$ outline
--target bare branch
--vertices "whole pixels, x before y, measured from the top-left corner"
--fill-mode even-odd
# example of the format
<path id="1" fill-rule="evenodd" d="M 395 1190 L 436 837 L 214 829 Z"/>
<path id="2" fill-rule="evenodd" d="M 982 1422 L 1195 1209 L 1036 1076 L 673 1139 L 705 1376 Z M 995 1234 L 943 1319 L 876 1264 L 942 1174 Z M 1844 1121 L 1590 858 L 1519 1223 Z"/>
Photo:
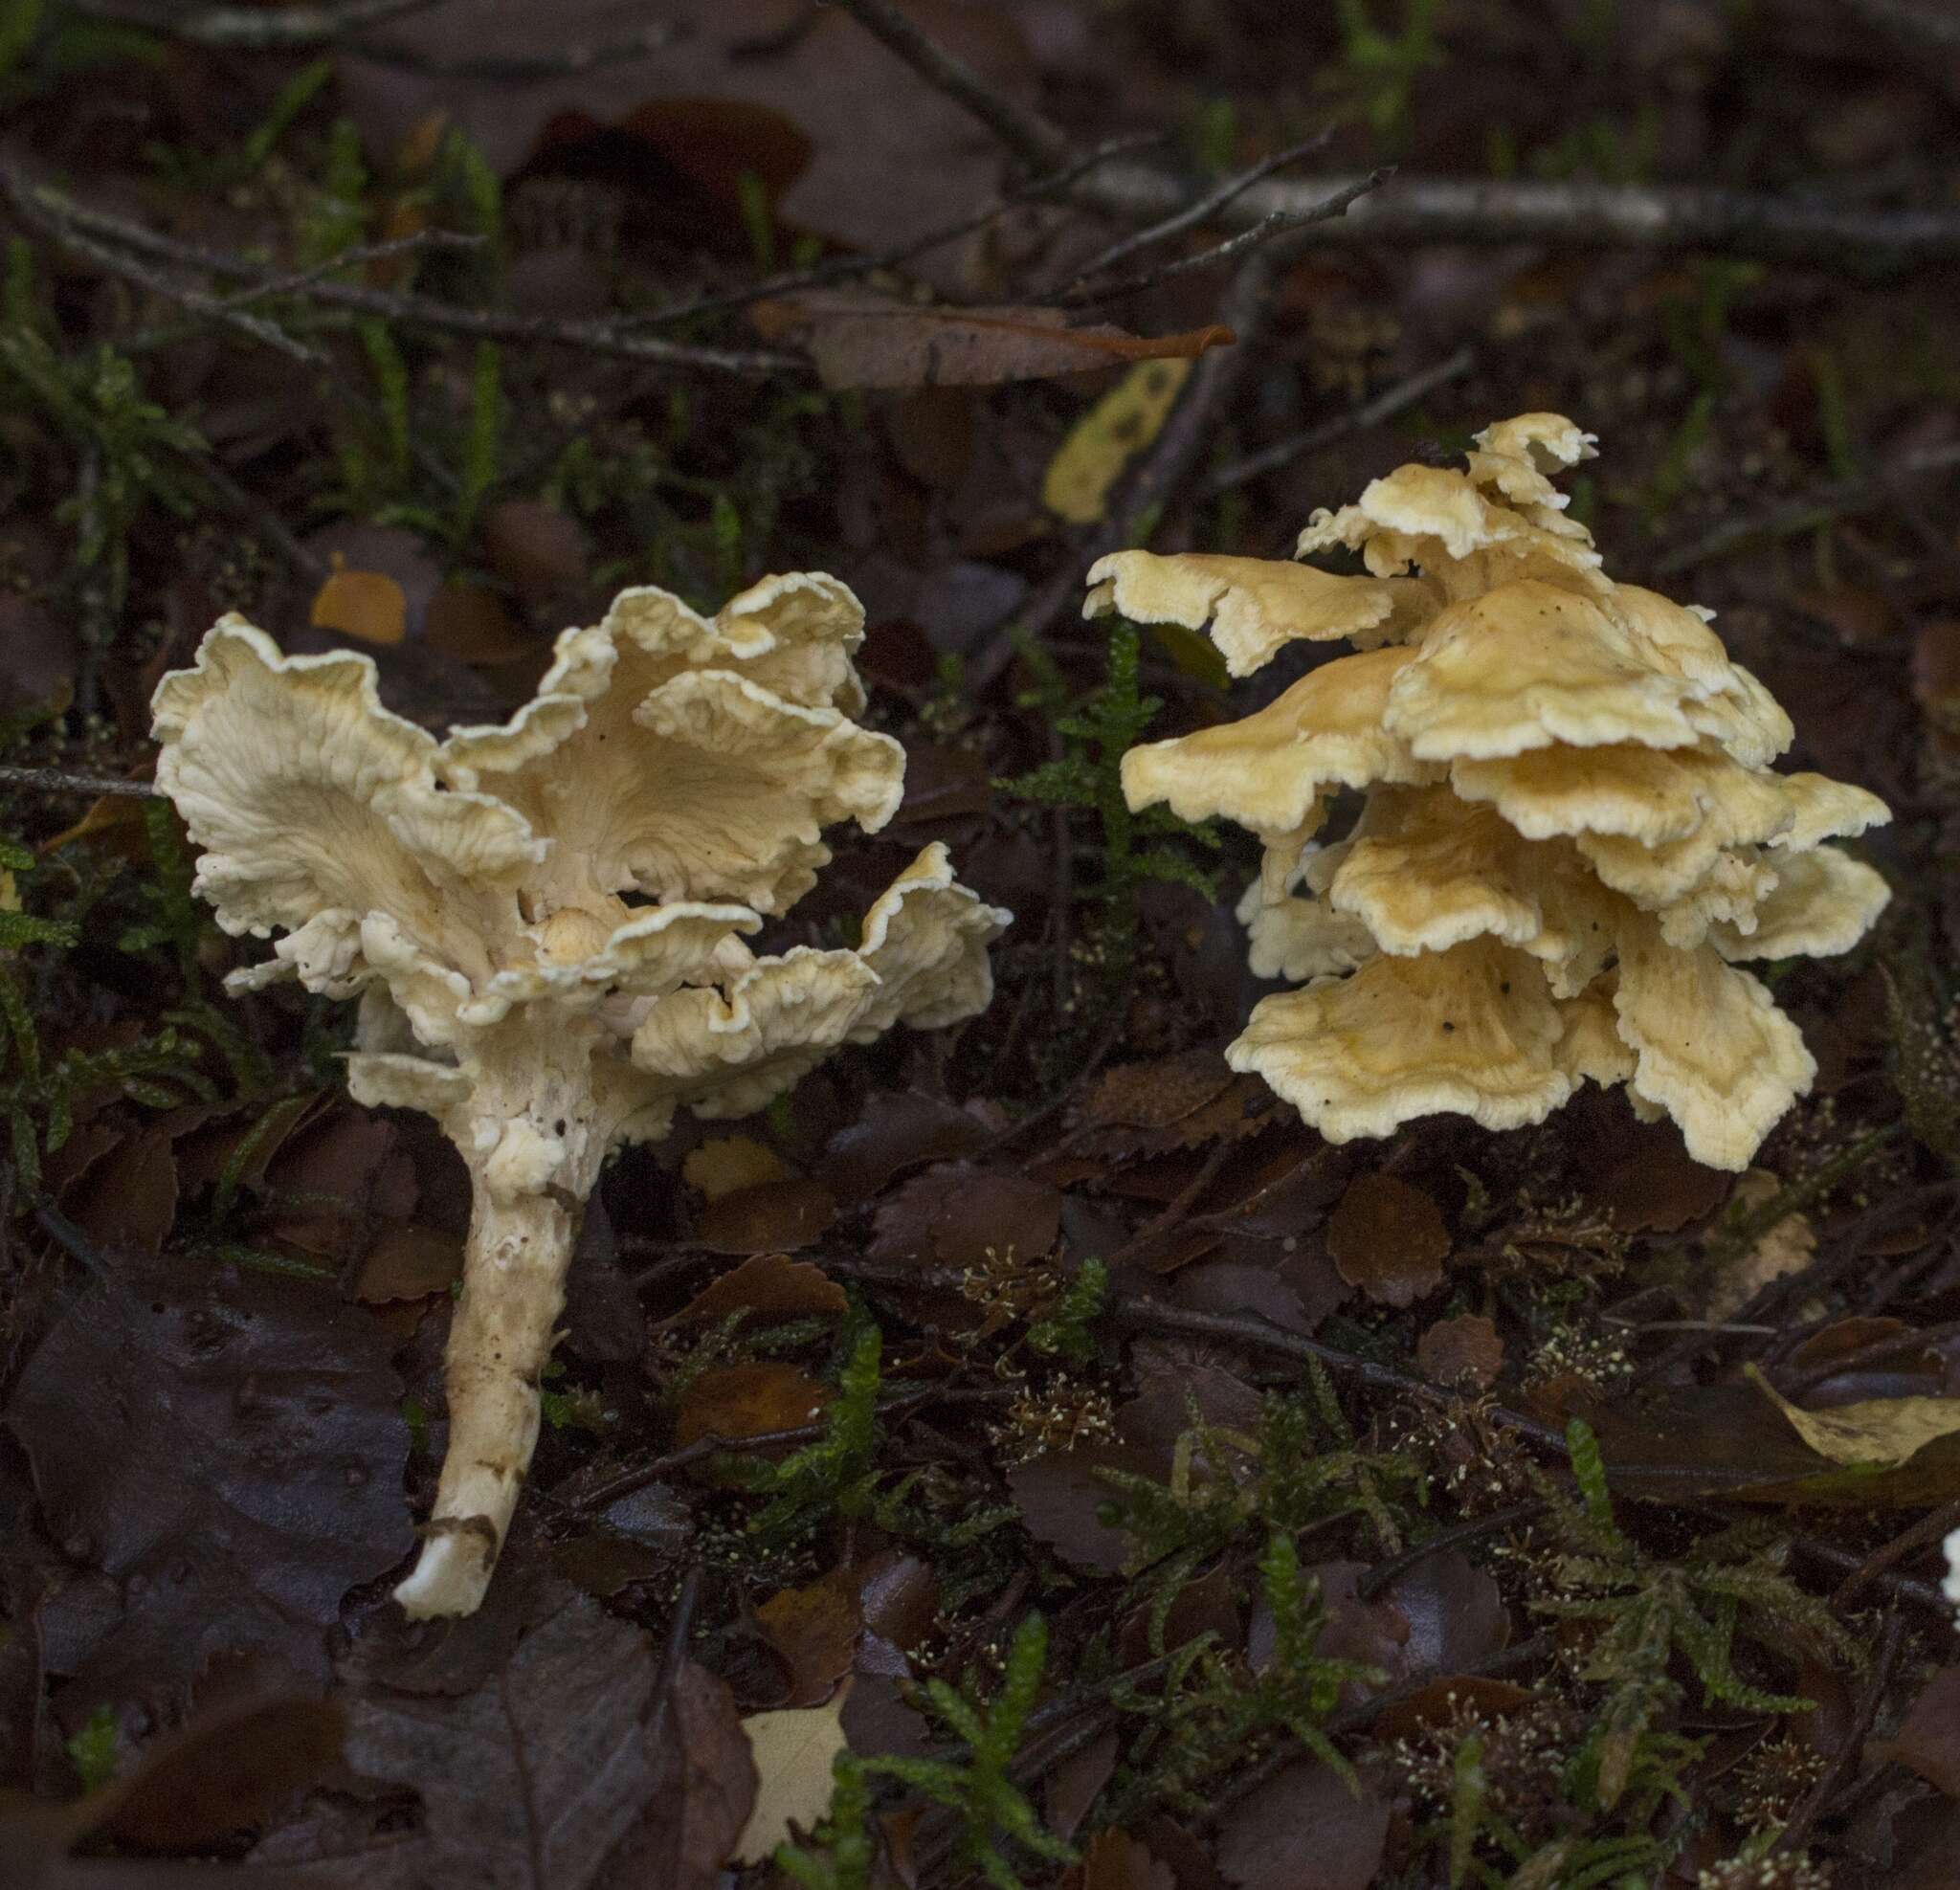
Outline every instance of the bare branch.
<path id="1" fill-rule="evenodd" d="M 1130 278 L 1055 298 L 1062 307 L 1080 307 L 1093 305 L 1135 294 L 1186 275 L 1215 266 L 1276 238 L 1341 216 L 1355 201 L 1375 189 L 1393 174 L 1392 167 L 1382 167 L 1364 178 L 1340 186 L 1319 203 L 1301 210 L 1272 211 L 1247 229 L 1197 254 L 1175 260 Z"/>
<path id="2" fill-rule="evenodd" d="M 606 321 L 556 321 L 471 308 L 417 295 L 329 280 L 312 283 L 298 292 L 310 300 L 383 317 L 407 326 L 523 345 L 555 345 L 670 367 L 710 369 L 743 375 L 809 374 L 809 365 L 802 357 L 778 352 L 690 345 L 629 334 Z M 65 240 L 88 235 L 133 253 L 258 286 L 273 285 L 291 273 L 236 255 L 189 243 L 88 206 L 1 164 L 0 189 L 27 219 Z M 247 320 L 212 298 L 212 314 L 234 322 Z"/>
<path id="3" fill-rule="evenodd" d="M 847 12 L 931 85 L 967 110 L 1030 168 L 1037 173 L 1055 170 L 1068 161 L 1071 150 L 1070 139 L 1045 117 L 998 91 L 969 65 L 927 35 L 888 0 L 829 0 Z"/>
<path id="4" fill-rule="evenodd" d="M 161 791 L 153 784 L 94 774 L 70 772 L 56 768 L 0 765 L 0 787 L 50 793 L 71 793 L 92 797 L 112 796 L 145 799 L 161 798 Z"/>
<path id="5" fill-rule="evenodd" d="M 118 0 L 70 0 L 78 12 L 99 19 L 155 32 L 180 41 L 216 49 L 256 51 L 303 49 L 342 42 L 369 28 L 440 6 L 444 0 L 338 0 L 340 4 L 270 8 L 220 6 L 181 13 L 165 7 L 118 4 Z"/>
<path id="6" fill-rule="evenodd" d="M 1612 186 L 1584 181 L 1492 180 L 1404 174 L 1345 216 L 1301 230 L 1296 240 L 1306 246 L 1434 242 L 1495 245 L 1531 242 L 1672 251 L 1704 249 L 1857 276 L 1886 274 L 1960 258 L 1960 210 L 1843 207 L 1808 198 L 1688 186 Z M 1126 221 L 1172 214 L 1181 207 L 1178 182 L 1151 166 L 1108 167 L 1073 193 L 1074 200 Z M 1256 184 L 1221 213 L 1218 220 L 1249 227 L 1273 214 L 1304 211 L 1354 179 L 1307 178 Z"/>
<path id="7" fill-rule="evenodd" d="M 1164 133 L 1146 133 L 1115 139 L 1080 157 L 1060 170 L 996 196 L 965 216 L 884 252 L 831 257 L 800 270 L 786 272 L 723 294 L 702 297 L 617 319 L 614 325 L 622 332 L 739 308 L 774 296 L 857 278 L 897 265 L 974 232 L 1009 211 L 1057 195 L 1102 164 L 1164 142 Z"/>
<path id="8" fill-rule="evenodd" d="M 1217 188 L 1180 211 L 1115 242 L 1084 264 L 1057 294 L 1068 293 L 1144 249 L 1211 220 L 1252 186 L 1327 145 L 1333 129 L 1327 126 L 1312 137 L 1273 154 L 1224 181 Z"/>

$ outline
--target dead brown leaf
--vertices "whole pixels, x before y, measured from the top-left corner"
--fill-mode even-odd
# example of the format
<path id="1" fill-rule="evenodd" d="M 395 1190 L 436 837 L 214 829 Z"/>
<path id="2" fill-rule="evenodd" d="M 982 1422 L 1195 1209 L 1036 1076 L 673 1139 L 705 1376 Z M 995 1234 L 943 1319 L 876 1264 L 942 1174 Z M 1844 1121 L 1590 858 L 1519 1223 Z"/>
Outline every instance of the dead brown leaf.
<path id="1" fill-rule="evenodd" d="M 1501 1374 L 1504 1361 L 1504 1345 L 1493 1322 L 1480 1315 L 1463 1315 L 1433 1323 L 1417 1340 L 1416 1360 L 1424 1376 L 1443 1386 L 1466 1381 L 1479 1390 L 1487 1390 Z"/>
<path id="2" fill-rule="evenodd" d="M 790 1692 L 780 1703 L 786 1707 L 813 1707 L 829 1698 L 840 1679 L 850 1671 L 863 1618 L 858 1584 L 847 1566 L 804 1588 L 782 1590 L 755 1610 L 754 1622 L 766 1640 L 783 1657 L 791 1675 Z"/>
<path id="3" fill-rule="evenodd" d="M 1107 322 L 1073 329 L 1062 311 L 1036 306 L 978 308 L 923 305 L 854 291 L 811 291 L 757 302 L 750 318 L 766 341 L 808 349 L 825 386 L 837 389 L 912 389 L 942 386 L 978 386 L 1066 376 L 1122 362 L 1194 357 L 1236 339 L 1221 325 L 1148 338 L 1134 336 Z"/>
<path id="4" fill-rule="evenodd" d="M 1327 1226 L 1327 1246 L 1343 1279 L 1377 1302 L 1403 1309 L 1440 1286 L 1452 1242 L 1438 1208 L 1428 1194 L 1392 1175 L 1369 1171 L 1353 1180 L 1334 1210 Z"/>
<path id="5" fill-rule="evenodd" d="M 1176 1872 L 1154 1857 L 1145 1844 L 1114 1828 L 1098 1833 L 1083 1854 L 1081 1868 L 1081 1890 L 1177 1890 Z"/>
<path id="6" fill-rule="evenodd" d="M 683 1394 L 676 1421 L 676 1445 L 683 1448 L 705 1437 L 739 1439 L 804 1426 L 820 1417 L 832 1394 L 825 1385 L 792 1365 L 771 1362 L 751 1362 L 710 1368 L 693 1380 Z"/>
<path id="7" fill-rule="evenodd" d="M 1354 1788 L 1331 1768 L 1316 1760 L 1292 1763 L 1238 1801 L 1220 1834 L 1216 1857 L 1221 1873 L 1240 1890 L 1369 1890 L 1382 1862 L 1390 1818 L 1390 1806 L 1365 1786 Z"/>
<path id="8" fill-rule="evenodd" d="M 781 1253 L 751 1256 L 734 1270 L 716 1279 L 663 1324 L 715 1323 L 739 1311 L 762 1321 L 783 1321 L 842 1313 L 848 1306 L 848 1294 L 812 1262 L 793 1260 Z"/>
<path id="9" fill-rule="evenodd" d="M 1960 1668 L 1949 1667 L 1937 1670 L 1920 1692 L 1895 1736 L 1871 1743 L 1872 1757 L 1904 1764 L 1950 1797 L 1960 1798 Z"/>
<path id="10" fill-rule="evenodd" d="M 835 1221 L 838 1207 L 829 1188 L 819 1180 L 790 1176 L 739 1190 L 709 1201 L 702 1210 L 697 1230 L 702 1244 L 713 1252 L 733 1255 L 758 1255 L 791 1251 L 811 1244 Z"/>

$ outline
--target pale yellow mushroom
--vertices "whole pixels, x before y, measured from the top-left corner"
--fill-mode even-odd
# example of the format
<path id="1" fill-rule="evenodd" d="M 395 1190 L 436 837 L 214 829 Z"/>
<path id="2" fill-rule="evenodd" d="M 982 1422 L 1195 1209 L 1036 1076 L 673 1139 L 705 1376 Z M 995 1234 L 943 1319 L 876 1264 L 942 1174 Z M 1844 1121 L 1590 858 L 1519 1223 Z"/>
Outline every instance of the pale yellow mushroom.
<path id="1" fill-rule="evenodd" d="M 1125 552 L 1102 567 L 1096 605 L 1194 626 L 1207 621 L 1236 670 L 1267 660 L 1293 634 L 1380 641 L 1403 620 L 1394 611 L 1358 621 L 1367 585 L 1425 584 L 1441 607 L 1414 613 L 1388 647 L 1326 663 L 1243 722 L 1141 747 L 1125 759 L 1123 785 L 1133 807 L 1163 801 L 1183 816 L 1235 819 L 1260 835 L 1265 863 L 1239 905 L 1255 972 L 1307 985 L 1261 1003 L 1229 1054 L 1235 1068 L 1258 1071 L 1330 1140 L 1380 1134 L 1431 1110 L 1459 1111 L 1493 1128 L 1538 1121 L 1584 1080 L 1625 1085 L 1637 1114 L 1673 1116 L 1697 1160 L 1739 1169 L 1812 1078 L 1809 1053 L 1766 989 L 1727 960 L 1844 952 L 1870 929 L 1889 894 L 1876 871 L 1827 847 L 1890 817 L 1876 795 L 1820 776 L 1769 771 L 1794 736 L 1788 717 L 1758 679 L 1730 658 L 1704 611 L 1612 579 L 1552 479 L 1592 454 L 1593 439 L 1558 414 L 1531 413 L 1483 430 L 1462 471 L 1410 464 L 1370 482 L 1354 504 L 1317 512 L 1299 541 L 1301 555 L 1336 546 L 1359 551 L 1371 577 L 1309 581 L 1288 563 Z M 1341 788 L 1366 796 L 1345 838 L 1315 839 Z"/>
<path id="2" fill-rule="evenodd" d="M 447 1361 L 449 1442 L 420 1558 L 396 1597 L 415 1616 L 469 1613 L 484 1595 L 538 1438 L 539 1394 L 583 1205 L 613 1146 L 665 1134 L 679 1106 L 720 1117 L 759 1109 L 842 1043 L 866 1041 L 901 1021 L 933 1029 L 975 1014 L 991 994 L 986 945 L 1010 921 L 954 881 L 944 848 L 929 846 L 868 913 L 858 948 L 757 958 L 744 941 L 805 892 L 830 856 L 821 829 L 847 818 L 873 832 L 892 817 L 902 790 L 903 750 L 850 720 L 864 699 L 852 661 L 862 614 L 848 589 L 822 573 L 766 578 L 708 619 L 651 588 L 624 592 L 598 627 L 565 632 L 535 698 L 501 724 L 457 729 L 442 742 L 381 706 L 372 661 L 355 654 L 287 657 L 260 630 L 228 616 L 155 694 L 158 775 L 201 852 L 196 884 L 228 932 L 278 938 L 270 963 L 234 976 L 242 989 L 286 974 L 328 995 L 364 997 L 348 1088 L 361 1102 L 430 1113 L 460 1151 L 473 1180 L 472 1220 Z"/>

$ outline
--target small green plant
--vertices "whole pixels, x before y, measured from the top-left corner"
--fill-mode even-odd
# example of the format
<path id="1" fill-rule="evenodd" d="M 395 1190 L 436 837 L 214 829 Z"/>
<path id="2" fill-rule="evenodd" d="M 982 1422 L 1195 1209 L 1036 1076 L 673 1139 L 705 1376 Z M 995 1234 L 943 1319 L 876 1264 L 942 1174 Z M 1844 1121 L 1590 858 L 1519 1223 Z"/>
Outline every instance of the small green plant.
<path id="1" fill-rule="evenodd" d="M 1441 68 L 1447 60 L 1436 30 L 1442 0 L 1400 0 L 1400 24 L 1392 29 L 1376 24 L 1371 0 L 1337 0 L 1342 45 L 1338 65 L 1326 78 L 1327 88 L 1351 106 L 1384 138 L 1400 138 L 1408 128 L 1414 87 L 1423 73 Z"/>
<path id="2" fill-rule="evenodd" d="M 1579 1678 L 1606 1687 L 1606 1697 L 1575 1759 L 1576 1799 L 1609 1811 L 1617 1805 L 1655 1758 L 1658 1724 L 1679 1701 L 1682 1689 L 1668 1672 L 1674 1656 L 1682 1657 L 1701 1684 L 1705 1700 L 1767 1715 L 1812 1711 L 1813 1701 L 1760 1689 L 1738 1677 L 1732 1664 L 1739 1634 L 1768 1650 L 1787 1645 L 1790 1626 L 1798 1624 L 1836 1654 L 1856 1660 L 1859 1647 L 1820 1601 L 1802 1590 L 1782 1571 L 1788 1546 L 1748 1524 L 1702 1540 L 1680 1561 L 1654 1556 L 1622 1533 L 1616 1522 L 1596 1437 L 1581 1419 L 1567 1429 L 1576 1497 L 1543 1483 L 1562 1547 L 1550 1569 L 1558 1592 L 1533 1600 L 1533 1611 L 1559 1619 L 1597 1623 L 1600 1630 L 1578 1668 Z"/>
<path id="3" fill-rule="evenodd" d="M 998 784 L 1006 790 L 1039 804 L 1093 813 L 1101 828 L 1100 872 L 1083 895 L 1103 908 L 1100 942 L 1105 973 L 1112 983 L 1121 983 L 1133 961 L 1143 890 L 1152 882 L 1187 886 L 1210 903 L 1215 897 L 1214 877 L 1195 864 L 1190 847 L 1216 848 L 1219 840 L 1208 828 L 1185 822 L 1161 806 L 1132 813 L 1122 789 L 1122 756 L 1138 742 L 1163 706 L 1160 699 L 1140 694 L 1140 636 L 1135 625 L 1120 621 L 1112 632 L 1104 680 L 1071 711 L 1057 714 L 1055 727 L 1066 745 L 1063 755 L 1028 773 Z M 1041 693 L 1058 707 L 1062 688 L 1050 664 Z"/>
<path id="4" fill-rule="evenodd" d="M 835 1763 L 836 1793 L 829 1819 L 810 1847 L 780 1846 L 774 1860 L 793 1880 L 813 1890 L 866 1890 L 873 1855 L 866 1823 L 869 1779 L 886 1777 L 953 1812 L 958 1819 L 957 1856 L 961 1865 L 999 1890 L 1020 1890 L 1024 1880 L 1012 1857 L 1016 1848 L 1053 1864 L 1073 1862 L 1074 1851 L 1047 1831 L 1010 1771 L 1039 1688 L 1046 1661 L 1047 1628 L 1037 1612 L 1023 1619 L 1007 1653 L 1001 1686 L 988 1704 L 938 1679 L 925 1681 L 924 1701 L 966 1748 L 958 1759 L 841 1756 Z"/>
<path id="5" fill-rule="evenodd" d="M 66 1741 L 66 1752 L 85 1791 L 100 1790 L 114 1779 L 117 1769 L 118 1737 L 114 1712 L 107 1704 L 96 1706 L 83 1726 Z"/>
<path id="6" fill-rule="evenodd" d="M 825 1434 L 775 1464 L 753 1456 L 730 1460 L 734 1479 L 747 1491 L 769 1499 L 746 1525 L 751 1533 L 771 1545 L 793 1538 L 815 1522 L 834 1515 L 852 1517 L 866 1514 L 874 1500 L 878 1398 L 880 1383 L 881 1334 L 868 1323 L 857 1333 L 839 1377 L 836 1395 L 827 1410 Z"/>
<path id="7" fill-rule="evenodd" d="M 1349 1515 L 1365 1518 L 1381 1548 L 1392 1554 L 1402 1544 L 1402 1522 L 1396 1511 L 1423 1483 L 1422 1467 L 1407 1456 L 1362 1453 L 1323 1373 L 1316 1367 L 1310 1379 L 1314 1400 L 1268 1396 L 1254 1435 L 1210 1426 L 1193 1410 L 1192 1426 L 1178 1440 L 1168 1484 L 1137 1473 L 1106 1471 L 1102 1475 L 1111 1493 L 1105 1519 L 1131 1539 L 1126 1569 L 1152 1605 L 1152 1644 L 1161 1644 L 1162 1627 L 1176 1594 L 1199 1568 L 1262 1531 L 1287 1538 Z"/>
<path id="8" fill-rule="evenodd" d="M 1095 1355 L 1095 1342 L 1091 1327 L 1103 1307 L 1108 1284 L 1107 1268 L 1099 1258 L 1084 1259 L 1049 1311 L 1029 1324 L 1028 1341 L 1036 1351 L 1083 1364 Z"/>
<path id="9" fill-rule="evenodd" d="M 1368 1664 L 1322 1655 L 1317 1648 L 1326 1616 L 1318 1580 L 1302 1569 L 1294 1537 L 1278 1529 L 1269 1536 L 1258 1564 L 1258 1590 L 1273 1622 L 1272 1653 L 1256 1670 L 1239 1654 L 1220 1651 L 1211 1634 L 1199 1634 L 1170 1654 L 1161 1680 L 1147 1690 L 1125 1683 L 1111 1696 L 1119 1710 L 1145 1720 L 1117 1786 L 1112 1812 L 1120 1823 L 1161 1805 L 1191 1813 L 1208 1810 L 1207 1788 L 1278 1735 L 1289 1738 L 1353 1783 L 1353 1769 L 1328 1735 L 1325 1724 L 1348 1684 L 1380 1685 L 1384 1676 Z"/>

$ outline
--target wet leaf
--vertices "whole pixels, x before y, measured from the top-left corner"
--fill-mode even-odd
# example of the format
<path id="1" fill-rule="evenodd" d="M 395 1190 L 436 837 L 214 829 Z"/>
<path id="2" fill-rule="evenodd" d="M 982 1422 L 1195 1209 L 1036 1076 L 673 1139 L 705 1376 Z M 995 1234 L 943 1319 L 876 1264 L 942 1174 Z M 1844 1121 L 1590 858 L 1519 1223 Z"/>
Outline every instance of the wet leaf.
<path id="1" fill-rule="evenodd" d="M 507 1664 L 460 1698 L 375 1691 L 350 1704 L 347 1757 L 358 1774 L 412 1790 L 422 1800 L 423 1825 L 410 1841 L 412 1882 L 481 1885 L 481 1890 L 586 1890 L 586 1886 L 639 1881 L 686 1890 L 708 1890 L 726 1862 L 753 1798 L 753 1777 L 727 1688 L 702 1668 L 684 1661 L 666 1698 L 657 1697 L 657 1665 L 645 1634 L 568 1590 L 518 1644 Z"/>
<path id="2" fill-rule="evenodd" d="M 167 1261 L 122 1272 L 82 1293 L 28 1361 L 7 1410 L 7 1422 L 27 1453 L 45 1514 L 71 1555 L 120 1582 L 125 1610 L 88 1657 L 76 1682 L 87 1698 L 120 1698 L 126 1687 L 179 1688 L 217 1655 L 250 1648 L 275 1652 L 300 1674 L 324 1676 L 323 1632 L 335 1624 L 346 1590 L 387 1572 L 413 1545 L 401 1481 L 410 1443 L 387 1346 L 367 1310 L 291 1280 Z"/>
<path id="3" fill-rule="evenodd" d="M 382 1229 L 363 1259 L 355 1291 L 358 1298 L 370 1304 L 418 1299 L 445 1292 L 462 1276 L 463 1242 L 455 1234 L 416 1223 L 400 1223 Z"/>
<path id="4" fill-rule="evenodd" d="M 1114 1574 L 1124 1568 L 1129 1547 L 1123 1531 L 1102 1522 L 1098 1513 L 1113 1493 L 1097 1473 L 1104 1469 L 1157 1476 L 1163 1469 L 1155 1453 L 1133 1446 L 1095 1446 L 1069 1452 L 1052 1452 L 1014 1466 L 1007 1475 L 1009 1490 L 1030 1533 L 1071 1565 L 1102 1574 Z"/>
<path id="5" fill-rule="evenodd" d="M 1443 1386 L 1466 1381 L 1479 1390 L 1487 1390 L 1501 1374 L 1504 1361 L 1504 1345 L 1493 1322 L 1480 1315 L 1462 1315 L 1434 1323 L 1417 1340 L 1416 1360 L 1424 1376 Z"/>
<path id="6" fill-rule="evenodd" d="M 545 501 L 514 499 L 493 505 L 485 515 L 480 528 L 484 553 L 493 569 L 508 583 L 524 604 L 535 609 L 583 586 L 588 578 L 589 555 L 583 527 L 572 518 Z"/>
<path id="7" fill-rule="evenodd" d="M 789 1708 L 815 1706 L 826 1701 L 850 1668 L 858 1639 L 864 1623 L 858 1584 L 845 1567 L 806 1587 L 783 1590 L 754 1610 L 755 1626 L 786 1661 L 791 1677 L 790 1695 L 780 1703 Z"/>
<path id="8" fill-rule="evenodd" d="M 1404 1308 L 1440 1286 L 1452 1242 L 1438 1208 L 1428 1194 L 1392 1175 L 1369 1171 L 1352 1182 L 1334 1210 L 1327 1226 L 1327 1246 L 1343 1279 L 1381 1304 Z"/>
<path id="9" fill-rule="evenodd" d="M 680 1448 L 709 1436 L 739 1439 L 804 1426 L 819 1418 L 832 1394 L 825 1385 L 792 1365 L 769 1362 L 752 1362 L 711 1368 L 693 1380 L 683 1395 L 676 1422 L 676 1445 Z"/>
<path id="10" fill-rule="evenodd" d="M 717 1278 L 664 1324 L 718 1323 L 734 1312 L 746 1312 L 758 1323 L 839 1314 L 848 1308 L 847 1293 L 812 1262 L 792 1260 L 784 1253 L 752 1256 L 731 1272 Z"/>
<path id="11" fill-rule="evenodd" d="M 1227 1880 L 1244 1890 L 1368 1890 L 1381 1865 L 1390 1821 L 1390 1807 L 1365 1787 L 1354 1790 L 1339 1773 L 1316 1760 L 1288 1765 L 1236 1804 L 1218 1837 L 1217 1863 Z"/>
<path id="12" fill-rule="evenodd" d="M 835 1788 L 833 1761 L 849 1747 L 839 1719 L 850 1690 L 846 1682 L 825 1706 L 757 1713 L 740 1723 L 749 1745 L 758 1781 L 754 1807 L 734 1849 L 734 1860 L 746 1865 L 763 1861 L 797 1831 L 812 1831 L 828 1810 Z"/>
<path id="13" fill-rule="evenodd" d="M 1177 1890 L 1177 1874 L 1167 1864 L 1157 1859 L 1142 1842 L 1114 1828 L 1099 1832 L 1082 1854 L 1081 1890 Z"/>
<path id="14" fill-rule="evenodd" d="M 178 1201 L 178 1171 L 170 1137 L 162 1127 L 150 1126 L 125 1137 L 93 1168 L 84 1198 L 74 1206 L 75 1218 L 98 1247 L 108 1253 L 130 1253 L 155 1257 L 172 1229 Z"/>
<path id="15" fill-rule="evenodd" d="M 1960 1668 L 1948 1667 L 1937 1671 L 1919 1693 L 1896 1735 L 1871 1744 L 1871 1757 L 1904 1764 L 1950 1797 L 1960 1798 Z"/>
<path id="16" fill-rule="evenodd" d="M 841 1201 L 856 1202 L 876 1194 L 891 1177 L 923 1162 L 945 1161 L 978 1151 L 995 1133 L 974 1114 L 937 1098 L 904 1092 L 878 1092 L 868 1099 L 858 1121 L 834 1136 L 826 1151 L 825 1173 Z"/>
<path id="17" fill-rule="evenodd" d="M 523 630 L 496 592 L 484 585 L 452 579 L 439 587 L 432 596 L 426 613 L 422 645 L 434 654 L 472 665 L 494 667 L 542 656 L 546 646 Z"/>
<path id="18" fill-rule="evenodd" d="M 1087 1745 L 1067 1755 L 1048 1772 L 1045 1785 L 1046 1822 L 1055 1834 L 1066 1841 L 1072 1839 L 1114 1771 L 1120 1743 L 1114 1728 L 1103 1732 Z M 1092 1842 L 1086 1861 L 1093 1859 L 1096 1845 L 1107 1832 Z"/>
<path id="19" fill-rule="evenodd" d="M 837 1207 L 829 1188 L 819 1180 L 791 1177 L 742 1189 L 710 1201 L 704 1208 L 698 1223 L 698 1237 L 708 1250 L 723 1254 L 756 1255 L 791 1251 L 810 1244 L 836 1220 Z"/>
<path id="20" fill-rule="evenodd" d="M 1106 322 L 1072 329 L 1061 311 L 1037 306 L 984 308 L 923 305 L 854 291 L 813 291 L 755 303 L 750 317 L 767 341 L 808 349 L 826 387 L 840 389 L 886 389 L 988 385 L 1064 376 L 1125 362 L 1192 357 L 1235 340 L 1231 330 L 1218 325 L 1149 338 L 1137 337 Z"/>

